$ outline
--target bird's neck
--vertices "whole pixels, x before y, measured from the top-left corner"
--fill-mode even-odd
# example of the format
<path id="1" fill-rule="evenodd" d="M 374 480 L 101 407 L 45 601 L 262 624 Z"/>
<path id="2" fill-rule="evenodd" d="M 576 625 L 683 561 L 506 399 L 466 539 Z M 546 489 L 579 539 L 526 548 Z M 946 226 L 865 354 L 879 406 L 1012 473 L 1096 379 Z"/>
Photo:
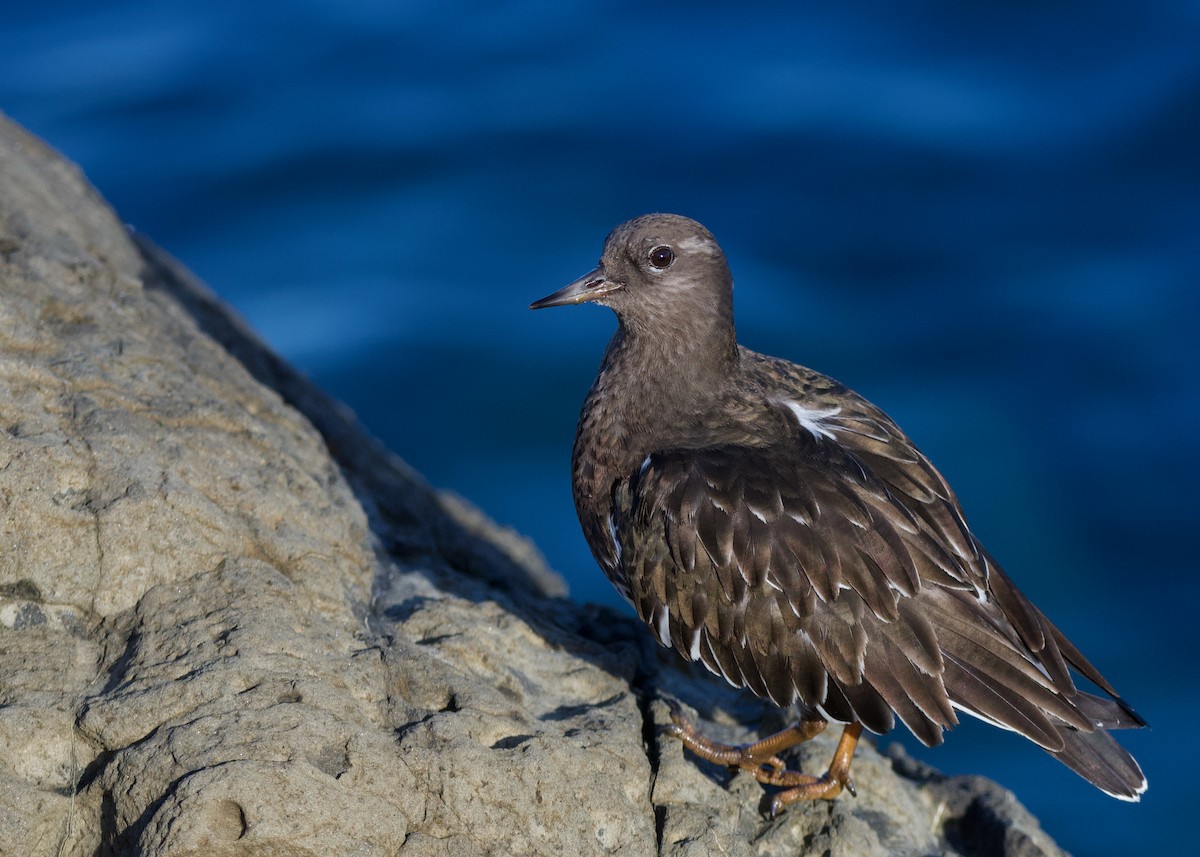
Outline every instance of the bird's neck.
<path id="1" fill-rule="evenodd" d="M 667 333 L 622 323 L 610 343 L 589 398 L 589 406 L 607 411 L 605 424 L 628 442 L 630 456 L 643 455 L 654 449 L 693 445 L 692 433 L 702 435 L 706 418 L 719 408 L 730 377 L 738 367 L 739 355 L 733 325 L 727 321 L 704 330 L 699 327 Z"/>
<path id="2" fill-rule="evenodd" d="M 573 489 L 577 511 L 599 563 L 613 575 L 618 560 L 611 550 L 606 521 L 611 507 L 613 485 L 636 474 L 644 459 L 655 451 L 705 445 L 713 415 L 720 411 L 722 391 L 729 389 L 730 375 L 736 370 L 740 356 L 731 324 L 727 325 L 727 336 L 648 336 L 646 331 L 622 324 L 610 342 L 598 374 L 583 406 L 572 456 Z"/>

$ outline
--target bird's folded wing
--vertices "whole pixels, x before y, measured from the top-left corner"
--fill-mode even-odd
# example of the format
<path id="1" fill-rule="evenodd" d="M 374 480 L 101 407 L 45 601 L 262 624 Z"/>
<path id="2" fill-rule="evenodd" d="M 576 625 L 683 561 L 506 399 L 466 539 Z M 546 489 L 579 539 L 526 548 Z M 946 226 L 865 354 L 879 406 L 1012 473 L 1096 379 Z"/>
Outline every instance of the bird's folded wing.
<path id="1" fill-rule="evenodd" d="M 1029 648 L 989 589 L 987 556 L 961 524 L 963 546 L 947 546 L 944 530 L 962 520 L 953 499 L 929 490 L 903 490 L 876 471 L 876 462 L 828 439 L 799 432 L 786 449 L 730 445 L 654 452 L 636 475 L 616 488 L 614 508 L 634 604 L 662 641 L 725 677 L 783 705 L 803 702 L 840 721 L 859 720 L 876 733 L 891 729 L 894 713 L 927 745 L 940 742 L 943 729 L 956 724 L 955 706 L 1024 734 L 1051 750 L 1061 748 L 1060 725 L 1091 730 L 1094 724 L 1073 705 L 1074 685 L 1058 685 L 1056 673 L 1066 674 L 1055 630 L 995 568 L 1004 599 L 1019 602 L 1058 662 L 1048 669 Z"/>

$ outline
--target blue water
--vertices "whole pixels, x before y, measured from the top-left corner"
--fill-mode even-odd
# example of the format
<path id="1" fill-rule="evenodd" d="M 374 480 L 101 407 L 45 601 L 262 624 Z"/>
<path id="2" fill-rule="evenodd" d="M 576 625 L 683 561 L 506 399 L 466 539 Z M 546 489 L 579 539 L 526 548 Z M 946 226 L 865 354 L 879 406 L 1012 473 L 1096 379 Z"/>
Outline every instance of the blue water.
<path id="1" fill-rule="evenodd" d="M 1024 741 L 970 723 L 924 759 L 951 773 L 985 773 L 1014 790 L 1065 848 L 1084 855 L 1187 851 L 1200 798 L 1190 714 L 1199 706 L 1196 560 L 1200 413 L 1200 6 L 1196 3 L 864 3 L 790 12 L 775 4 L 541 3 L 207 2 L 112 0 L 106 3 L 7 4 L 0 34 L 0 108 L 76 160 L 124 218 L 183 259 L 284 354 L 357 411 L 367 426 L 436 484 L 460 492 L 534 538 L 580 599 L 620 603 L 594 567 L 574 521 L 566 470 L 576 414 L 614 321 L 598 307 L 529 313 L 527 303 L 590 268 L 611 225 L 647 210 L 677 211 L 704 221 L 722 241 L 736 273 L 739 332 L 745 344 L 826 370 L 882 405 L 907 428 L 956 486 L 976 530 L 1019 582 L 1155 726 L 1125 737 L 1149 774 L 1152 789 L 1138 807 L 1108 800 Z"/>

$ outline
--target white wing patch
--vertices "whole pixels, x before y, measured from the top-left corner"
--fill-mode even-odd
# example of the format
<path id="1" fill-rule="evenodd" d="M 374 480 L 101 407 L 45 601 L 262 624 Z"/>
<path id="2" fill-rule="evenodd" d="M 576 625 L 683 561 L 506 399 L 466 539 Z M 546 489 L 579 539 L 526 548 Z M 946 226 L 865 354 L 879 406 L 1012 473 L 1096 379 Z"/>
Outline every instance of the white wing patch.
<path id="1" fill-rule="evenodd" d="M 831 426 L 831 419 L 841 413 L 841 408 L 838 404 L 827 408 L 810 408 L 792 400 L 784 399 L 776 399 L 776 403 L 787 407 L 796 418 L 800 426 L 810 432 L 814 437 L 835 440 L 835 435 Z"/>

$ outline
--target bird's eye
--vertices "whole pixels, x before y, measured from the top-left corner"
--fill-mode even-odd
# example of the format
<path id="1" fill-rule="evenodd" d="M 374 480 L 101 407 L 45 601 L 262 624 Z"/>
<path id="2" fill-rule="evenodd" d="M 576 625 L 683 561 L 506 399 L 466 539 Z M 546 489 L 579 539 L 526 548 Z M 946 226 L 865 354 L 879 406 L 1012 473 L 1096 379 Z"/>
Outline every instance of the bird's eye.
<path id="1" fill-rule="evenodd" d="M 652 267 L 659 270 L 665 269 L 671 265 L 675 258 L 673 250 L 669 246 L 661 245 L 652 249 L 649 254 L 649 260 Z"/>

